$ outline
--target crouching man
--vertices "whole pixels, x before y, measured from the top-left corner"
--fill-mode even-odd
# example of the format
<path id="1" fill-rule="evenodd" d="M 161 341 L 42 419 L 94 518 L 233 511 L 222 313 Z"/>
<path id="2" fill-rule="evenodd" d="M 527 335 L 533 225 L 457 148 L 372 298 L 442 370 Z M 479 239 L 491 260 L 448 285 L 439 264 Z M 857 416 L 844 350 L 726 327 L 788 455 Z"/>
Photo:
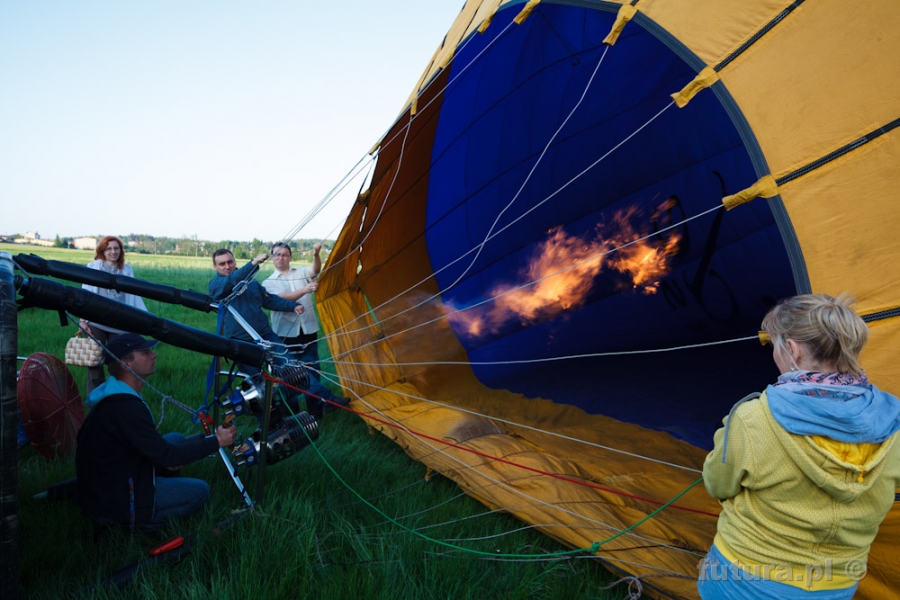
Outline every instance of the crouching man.
<path id="1" fill-rule="evenodd" d="M 108 343 L 106 361 L 110 377 L 90 395 L 95 402 L 79 433 L 76 455 L 77 501 L 83 512 L 94 522 L 103 525 L 117 523 L 144 530 L 157 529 L 168 519 L 185 517 L 202 509 L 210 495 L 209 485 L 203 480 L 176 476 L 181 467 L 214 453 L 221 447 L 232 446 L 235 438 L 235 427 L 219 427 L 213 436 L 187 438 L 177 433 L 162 435 L 157 432 L 149 408 L 142 400 L 141 393 L 145 379 L 155 371 L 156 354 L 152 349 L 158 342 L 131 333 L 118 336 Z"/>

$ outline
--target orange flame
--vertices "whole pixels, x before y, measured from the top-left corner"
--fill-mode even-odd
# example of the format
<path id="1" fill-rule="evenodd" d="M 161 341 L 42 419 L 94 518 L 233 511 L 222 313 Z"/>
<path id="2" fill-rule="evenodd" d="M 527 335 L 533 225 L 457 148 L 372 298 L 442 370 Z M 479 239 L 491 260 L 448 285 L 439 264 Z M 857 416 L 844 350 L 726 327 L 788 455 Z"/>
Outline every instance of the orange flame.
<path id="1" fill-rule="evenodd" d="M 559 226 L 549 232 L 549 237 L 540 243 L 531 262 L 520 274 L 520 284 L 502 285 L 491 291 L 490 296 L 495 301 L 467 310 L 459 310 L 451 304 L 445 305 L 451 320 L 471 337 L 478 337 L 490 332 L 495 333 L 507 322 L 517 319 L 524 324 L 547 320 L 584 305 L 596 277 L 607 267 L 628 276 L 632 288 L 647 294 L 657 293 L 660 279 L 671 270 L 670 259 L 679 249 L 680 236 L 674 233 L 642 239 L 650 233 L 631 225 L 642 214 L 636 206 L 616 212 L 608 225 L 598 224 L 593 240 L 567 235 Z"/>

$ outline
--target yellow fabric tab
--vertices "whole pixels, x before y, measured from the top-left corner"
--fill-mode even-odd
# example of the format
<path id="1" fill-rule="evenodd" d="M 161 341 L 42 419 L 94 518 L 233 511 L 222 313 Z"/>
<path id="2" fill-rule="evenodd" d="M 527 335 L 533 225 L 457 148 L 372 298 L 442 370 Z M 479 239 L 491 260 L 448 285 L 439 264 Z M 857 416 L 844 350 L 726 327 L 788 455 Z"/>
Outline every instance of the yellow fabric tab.
<path id="1" fill-rule="evenodd" d="M 624 4 L 619 10 L 615 21 L 609 33 L 603 41 L 604 44 L 610 45 L 614 45 L 625 26 L 634 16 L 637 12 L 637 8 L 630 4 Z"/>
<path id="2" fill-rule="evenodd" d="M 483 34 L 491 24 L 496 12 L 494 12 L 486 18 L 484 20 L 479 27 L 477 31 L 479 34 Z"/>
<path id="3" fill-rule="evenodd" d="M 711 67 L 708 66 L 701 70 L 695 78 L 680 91 L 671 95 L 678 107 L 682 108 L 698 93 L 702 90 L 708 88 L 719 80 L 718 73 Z"/>
<path id="4" fill-rule="evenodd" d="M 416 114 L 417 108 L 418 95 L 415 95 L 412 100 L 410 107 L 410 116 L 412 116 Z"/>
<path id="5" fill-rule="evenodd" d="M 540 2 L 540 0 L 528 0 L 525 6 L 520 12 L 514 19 L 514 21 L 517 25 L 521 25 L 530 15 L 533 10 Z"/>
<path id="6" fill-rule="evenodd" d="M 774 175 L 769 175 L 759 180 L 752 186 L 732 195 L 724 197 L 722 201 L 727 211 L 730 210 L 742 204 L 750 201 L 758 197 L 769 198 L 773 197 L 778 194 L 778 188 Z"/>
<path id="7" fill-rule="evenodd" d="M 759 340 L 761 344 L 761 345 L 765 346 L 767 344 L 771 342 L 771 338 L 769 334 L 767 332 L 763 331 L 759 331 L 758 334 Z"/>
<path id="8" fill-rule="evenodd" d="M 437 65 L 440 70 L 444 70 L 455 57 L 455 51 L 453 52 L 444 54 L 442 59 Z"/>

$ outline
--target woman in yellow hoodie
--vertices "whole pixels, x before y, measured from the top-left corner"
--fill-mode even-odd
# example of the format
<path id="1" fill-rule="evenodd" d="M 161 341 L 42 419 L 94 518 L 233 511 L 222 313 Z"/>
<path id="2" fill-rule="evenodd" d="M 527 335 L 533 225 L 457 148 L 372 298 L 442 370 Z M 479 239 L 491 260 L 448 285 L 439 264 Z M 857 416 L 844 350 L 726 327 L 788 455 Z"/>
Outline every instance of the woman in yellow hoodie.
<path id="1" fill-rule="evenodd" d="M 762 328 L 773 344 L 773 358 L 781 373 L 776 383 L 736 404 L 715 435 L 715 445 L 704 464 L 704 482 L 709 493 L 722 501 L 715 541 L 702 567 L 698 587 L 702 599 L 777 599 L 808 598 L 823 600 L 851 599 L 860 579 L 864 576 L 869 548 L 900 486 L 900 400 L 870 384 L 859 364 L 859 355 L 868 338 L 868 328 L 844 296 L 837 299 L 822 294 L 791 297 L 778 304 L 764 318 Z"/>

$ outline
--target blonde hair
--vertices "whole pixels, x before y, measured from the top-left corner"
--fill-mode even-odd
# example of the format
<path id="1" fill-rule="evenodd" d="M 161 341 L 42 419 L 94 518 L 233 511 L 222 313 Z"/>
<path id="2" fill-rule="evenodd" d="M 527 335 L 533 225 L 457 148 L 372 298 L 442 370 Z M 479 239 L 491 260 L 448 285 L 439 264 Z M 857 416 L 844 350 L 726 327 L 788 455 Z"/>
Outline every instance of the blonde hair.
<path id="1" fill-rule="evenodd" d="M 791 297 L 781 301 L 767 313 L 762 322 L 762 329 L 768 333 L 777 351 L 785 351 L 785 340 L 791 339 L 801 343 L 810 351 L 811 358 L 821 365 L 835 368 L 839 372 L 859 375 L 863 372 L 859 362 L 859 355 L 868 340 L 869 328 L 852 307 L 853 299 L 844 293 L 837 298 L 822 294 L 809 294 Z"/>

